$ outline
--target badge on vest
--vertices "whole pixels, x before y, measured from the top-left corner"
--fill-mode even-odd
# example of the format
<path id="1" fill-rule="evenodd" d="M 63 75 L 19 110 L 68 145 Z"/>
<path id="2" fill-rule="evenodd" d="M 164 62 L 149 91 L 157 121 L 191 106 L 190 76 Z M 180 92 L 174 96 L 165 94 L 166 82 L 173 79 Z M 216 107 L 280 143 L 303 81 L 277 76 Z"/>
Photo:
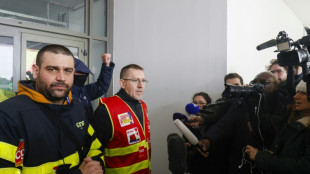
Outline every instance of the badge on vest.
<path id="1" fill-rule="evenodd" d="M 130 113 L 131 112 L 125 112 L 127 113 L 118 114 L 119 124 L 120 122 L 121 127 L 123 127 L 134 123 L 133 119 Z"/>
<path id="2" fill-rule="evenodd" d="M 134 144 L 141 141 L 141 140 L 138 129 L 139 128 L 135 127 L 126 131 L 127 135 L 128 143 L 130 144 Z"/>
<path id="3" fill-rule="evenodd" d="M 23 162 L 24 154 L 24 141 L 25 140 L 21 139 L 17 149 L 16 151 L 15 158 L 15 167 L 22 166 Z"/>

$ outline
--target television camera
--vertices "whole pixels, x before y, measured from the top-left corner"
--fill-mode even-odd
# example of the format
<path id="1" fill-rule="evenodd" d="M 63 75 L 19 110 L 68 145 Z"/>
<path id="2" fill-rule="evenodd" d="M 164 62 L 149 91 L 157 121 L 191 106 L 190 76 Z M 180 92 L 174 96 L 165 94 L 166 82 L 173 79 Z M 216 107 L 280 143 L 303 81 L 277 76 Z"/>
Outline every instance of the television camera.
<path id="1" fill-rule="evenodd" d="M 294 95 L 296 93 L 295 89 L 294 80 L 295 82 L 294 75 L 294 66 L 302 66 L 303 78 L 307 85 L 307 97 L 310 102 L 310 78 L 309 69 L 310 55 L 308 50 L 310 49 L 310 29 L 306 27 L 305 28 L 307 35 L 296 41 L 292 40 L 285 31 L 280 31 L 278 35 L 275 39 L 270 40 L 257 46 L 258 51 L 271 47 L 276 46 L 277 50 L 274 52 L 279 52 L 277 55 L 277 59 L 280 66 L 288 66 L 288 73 L 286 85 L 289 92 Z"/>

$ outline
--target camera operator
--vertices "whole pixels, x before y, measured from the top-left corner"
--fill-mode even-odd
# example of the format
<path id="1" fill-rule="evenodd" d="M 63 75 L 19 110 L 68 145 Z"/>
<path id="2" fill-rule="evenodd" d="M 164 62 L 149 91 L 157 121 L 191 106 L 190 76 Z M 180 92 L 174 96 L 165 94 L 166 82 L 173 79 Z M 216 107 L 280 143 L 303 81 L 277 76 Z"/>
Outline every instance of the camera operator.
<path id="1" fill-rule="evenodd" d="M 287 120 L 288 114 L 286 106 L 286 103 L 282 103 L 284 96 L 277 89 L 276 77 L 271 72 L 263 72 L 258 74 L 252 82 L 257 84 L 257 86 L 262 85 L 264 86 L 264 91 L 244 95 L 236 100 L 228 112 L 224 116 L 208 129 L 208 130 L 202 137 L 199 143 L 203 150 L 197 149 L 203 156 L 207 157 L 208 152 L 205 152 L 208 150 L 211 156 L 214 147 L 218 146 L 219 142 L 226 141 L 231 141 L 225 145 L 228 152 L 228 173 L 232 174 L 236 173 L 247 174 L 251 172 L 256 173 L 261 173 L 249 159 L 245 155 L 245 146 L 248 144 L 262 149 L 269 148 L 273 140 L 275 133 L 275 129 L 272 121 L 274 117 L 278 117 L 280 115 L 283 120 Z"/>
<path id="2" fill-rule="evenodd" d="M 267 66 L 266 65 L 266 70 L 274 74 L 277 78 L 278 88 L 282 90 L 287 92 L 287 100 L 292 101 L 293 101 L 293 97 L 295 94 L 295 89 L 289 93 L 289 91 L 287 88 L 287 83 L 292 83 L 294 87 L 293 88 L 300 82 L 303 76 L 301 66 L 294 66 L 294 72 L 291 74 L 288 73 L 288 67 L 286 66 L 284 67 L 279 65 L 279 61 L 277 59 L 273 59 L 269 62 L 271 63 Z M 288 78 L 288 76 L 291 76 L 291 78 Z"/>
<path id="3" fill-rule="evenodd" d="M 307 99 L 307 93 L 306 84 L 303 80 L 297 85 L 296 89 L 297 93 L 294 97 L 295 103 L 295 110 L 293 110 L 291 115 L 292 121 L 289 122 L 287 126 L 283 129 L 281 131 L 275 139 L 272 149 L 272 153 L 262 151 L 249 145 L 246 148 L 246 152 L 249 156 L 251 160 L 255 160 L 257 166 L 271 173 L 292 174 L 290 173 L 298 174 L 309 173 L 310 169 L 310 157 L 309 159 L 310 151 L 310 103 Z"/>

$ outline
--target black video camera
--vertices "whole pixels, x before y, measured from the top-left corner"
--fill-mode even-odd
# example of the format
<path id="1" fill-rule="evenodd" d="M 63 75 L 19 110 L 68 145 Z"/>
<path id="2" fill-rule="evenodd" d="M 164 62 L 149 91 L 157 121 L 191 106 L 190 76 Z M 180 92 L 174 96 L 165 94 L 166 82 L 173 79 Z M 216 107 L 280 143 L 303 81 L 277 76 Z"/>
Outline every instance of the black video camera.
<path id="1" fill-rule="evenodd" d="M 301 66 L 303 74 L 303 79 L 307 84 L 307 91 L 308 101 L 310 101 L 310 78 L 309 69 L 308 65 L 310 61 L 310 56 L 309 52 L 310 46 L 310 28 L 304 27 L 307 33 L 307 36 L 305 36 L 295 42 L 290 38 L 288 36 L 285 31 L 280 31 L 276 39 L 277 40 L 273 39 L 257 46 L 257 50 L 262 50 L 273 46 L 277 46 L 277 50 L 274 52 L 279 52 L 277 55 L 277 59 L 280 66 L 288 66 L 288 73 L 286 85 L 287 88 L 290 93 L 295 95 L 294 66 Z"/>
<path id="2" fill-rule="evenodd" d="M 276 39 L 277 51 L 280 52 L 277 56 L 278 61 L 280 66 L 301 66 L 306 63 L 309 62 L 309 58 L 310 56 L 308 50 L 307 45 L 310 45 L 310 36 L 306 36 L 302 38 L 295 42 L 290 38 L 288 36 L 285 32 L 286 31 L 280 31 Z"/>

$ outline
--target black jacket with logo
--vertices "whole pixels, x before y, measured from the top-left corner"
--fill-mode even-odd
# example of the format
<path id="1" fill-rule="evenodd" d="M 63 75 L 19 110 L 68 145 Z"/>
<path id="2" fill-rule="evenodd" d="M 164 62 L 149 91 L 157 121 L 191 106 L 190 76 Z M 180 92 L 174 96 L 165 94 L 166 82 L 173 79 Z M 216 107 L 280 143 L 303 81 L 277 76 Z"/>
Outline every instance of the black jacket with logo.
<path id="1" fill-rule="evenodd" d="M 87 119 L 82 103 L 72 100 L 70 92 L 68 101 L 63 105 L 59 105 L 48 103 L 49 101 L 39 93 L 33 90 L 34 86 L 33 82 L 28 81 L 22 82 L 24 85 L 19 84 L 19 89 L 18 96 L 12 98 L 5 101 L 0 104 L 0 173 L 6 170 L 3 168 L 14 168 L 21 171 L 23 173 L 51 173 L 55 167 L 65 164 L 70 164 L 70 173 L 81 173 L 77 168 L 82 159 L 79 159 L 78 150 L 74 144 L 62 130 L 48 119 L 46 112 L 60 118 L 73 133 L 80 145 L 84 148 L 91 145 L 94 147 L 88 151 L 96 151 L 91 156 L 99 155 L 101 144 L 97 141 L 91 141 L 90 138 L 93 133 L 92 129 Z M 16 162 L 16 156 L 15 158 L 16 149 L 21 141 L 24 141 L 24 156 L 23 167 L 15 168 Z"/>

